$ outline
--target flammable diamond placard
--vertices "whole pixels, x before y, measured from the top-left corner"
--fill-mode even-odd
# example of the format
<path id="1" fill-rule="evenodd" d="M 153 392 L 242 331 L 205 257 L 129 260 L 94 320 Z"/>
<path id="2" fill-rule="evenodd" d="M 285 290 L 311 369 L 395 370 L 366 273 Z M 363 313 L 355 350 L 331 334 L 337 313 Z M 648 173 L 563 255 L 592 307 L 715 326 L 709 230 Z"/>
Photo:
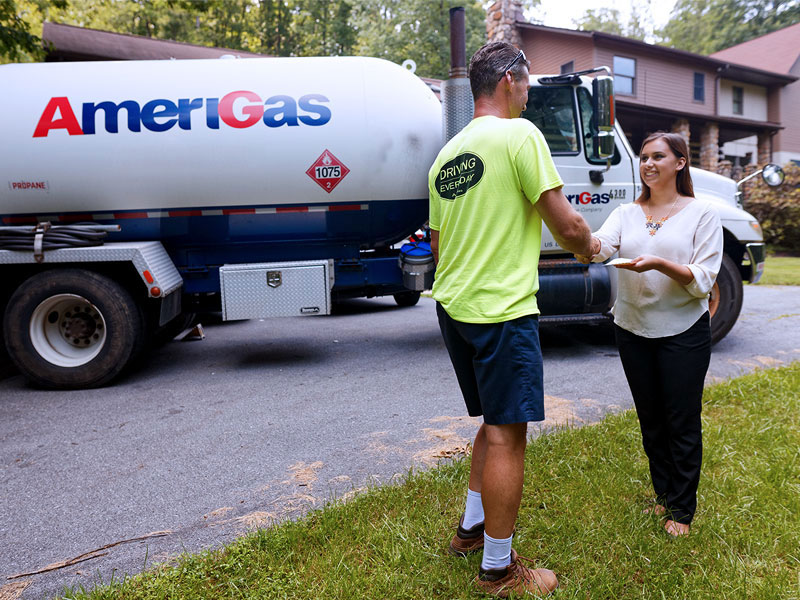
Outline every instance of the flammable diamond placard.
<path id="1" fill-rule="evenodd" d="M 326 149 L 309 168 L 305 173 L 309 176 L 327 192 L 330 193 L 342 180 L 350 171 L 346 166 L 329 151 Z"/>

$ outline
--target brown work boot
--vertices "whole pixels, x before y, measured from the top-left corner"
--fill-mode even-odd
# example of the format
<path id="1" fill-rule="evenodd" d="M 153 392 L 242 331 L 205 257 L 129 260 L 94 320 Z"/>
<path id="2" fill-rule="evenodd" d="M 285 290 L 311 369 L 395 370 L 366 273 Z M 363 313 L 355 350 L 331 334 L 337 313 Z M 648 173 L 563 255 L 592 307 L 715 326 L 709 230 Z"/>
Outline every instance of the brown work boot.
<path id="1" fill-rule="evenodd" d="M 545 569 L 533 569 L 523 565 L 521 561 L 533 562 L 529 559 L 519 556 L 512 548 L 511 553 L 511 563 L 505 569 L 490 569 L 485 571 L 481 569 L 479 575 L 475 578 L 475 583 L 480 590 L 487 594 L 503 598 L 507 598 L 509 594 L 513 592 L 520 595 L 527 593 L 537 596 L 546 596 L 553 592 L 558 586 L 557 578 L 552 571 Z"/>
<path id="2" fill-rule="evenodd" d="M 482 522 L 475 525 L 469 529 L 462 528 L 464 516 L 462 513 L 457 531 L 450 543 L 448 551 L 452 555 L 463 556 L 481 550 L 484 545 L 484 523 Z"/>

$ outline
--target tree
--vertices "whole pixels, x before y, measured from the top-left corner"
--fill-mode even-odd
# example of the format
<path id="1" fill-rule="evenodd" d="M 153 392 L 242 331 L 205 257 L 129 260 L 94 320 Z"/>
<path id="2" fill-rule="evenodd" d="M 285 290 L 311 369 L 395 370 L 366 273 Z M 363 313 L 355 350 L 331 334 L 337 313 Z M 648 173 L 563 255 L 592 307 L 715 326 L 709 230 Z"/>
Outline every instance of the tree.
<path id="1" fill-rule="evenodd" d="M 41 39 L 30 33 L 29 25 L 18 12 L 15 0 L 0 0 L 0 54 L 14 61 L 18 59 L 22 52 L 28 52 L 33 53 L 40 49 Z"/>
<path id="2" fill-rule="evenodd" d="M 82 25 L 94 28 L 160 39 L 166 39 L 205 45 L 245 49 L 250 39 L 247 34 L 253 29 L 253 19 L 250 14 L 255 6 L 248 0 L 72 0 L 73 10 L 61 15 L 62 22 Z"/>
<path id="3" fill-rule="evenodd" d="M 653 27 L 649 1 L 642 4 L 636 4 L 631 6 L 631 14 L 627 24 L 624 24 L 619 10 L 606 8 L 592 9 L 587 10 L 582 17 L 573 20 L 573 24 L 579 29 L 585 31 L 597 31 L 626 37 L 634 39 L 643 40 L 651 36 Z"/>
<path id="4" fill-rule="evenodd" d="M 297 32 L 298 46 L 302 49 L 298 54 L 313 56 L 327 56 L 348 55 L 353 53 L 357 40 L 357 32 L 352 22 L 353 7 L 349 1 L 332 2 L 328 0 L 305 0 L 297 16 L 295 28 Z"/>
<path id="5" fill-rule="evenodd" d="M 650 0 L 648 0 L 642 5 L 636 4 L 631 6 L 631 15 L 629 19 L 626 33 L 626 37 L 641 40 L 645 40 L 652 35 L 654 27 L 650 5 Z"/>
<path id="6" fill-rule="evenodd" d="M 249 0 L 204 0 L 200 2 L 185 2 L 185 9 L 192 13 L 196 30 L 194 34 L 195 42 L 204 45 L 258 52 L 262 51 L 262 41 L 258 35 L 257 22 L 258 6 Z"/>
<path id="7" fill-rule="evenodd" d="M 583 16 L 578 19 L 573 20 L 573 24 L 579 29 L 585 31 L 598 31 L 621 36 L 625 35 L 621 20 L 621 16 L 618 9 L 600 8 L 598 9 L 588 9 Z"/>
<path id="8" fill-rule="evenodd" d="M 465 4 L 466 12 L 468 56 L 485 42 L 485 13 L 481 0 L 69 0 L 69 4 L 64 0 L 0 0 L 1 6 L 24 6 L 22 21 L 14 26 L 29 36 L 45 20 L 110 31 L 242 50 L 278 56 L 325 56 L 354 54 L 380 57 L 400 63 L 408 57 L 416 61 L 419 75 L 446 77 L 449 64 L 449 7 Z M 14 59 L 37 60 L 32 56 L 18 56 Z M 537 4 L 536 0 L 526 0 L 525 6 Z M 40 42 L 34 35 L 34 46 Z"/>
<path id="9" fill-rule="evenodd" d="M 380 57 L 398 63 L 408 59 L 414 60 L 417 65 L 417 74 L 430 77 L 446 78 L 449 68 L 449 8 L 464 5 L 465 11 L 467 57 L 471 56 L 486 41 L 485 12 L 479 0 L 361 0 L 354 5 L 354 21 L 358 30 L 358 44 L 355 51 L 360 55 Z"/>
<path id="10" fill-rule="evenodd" d="M 32 33 L 31 20 L 37 20 L 29 13 L 34 13 L 50 5 L 62 8 L 66 6 L 66 0 L 51 0 L 50 2 L 28 3 L 24 6 L 20 5 L 14 0 L 0 0 L 0 62 L 7 61 L 15 62 L 24 59 L 36 59 L 41 57 L 43 53 L 42 41 L 40 37 Z"/>
<path id="11" fill-rule="evenodd" d="M 710 54 L 796 23 L 800 21 L 800 2 L 796 0 L 678 0 L 667 25 L 659 32 L 665 45 L 700 54 Z"/>
<path id="12" fill-rule="evenodd" d="M 192 36 L 195 29 L 195 19 L 189 8 L 202 7 L 206 2 L 192 2 L 188 0 L 74 0 L 64 1 L 54 6 L 54 2 L 46 0 L 17 0 L 31 6 L 39 5 L 39 10 L 30 12 L 30 24 L 39 29 L 43 20 L 97 29 L 156 38 L 195 42 Z"/>

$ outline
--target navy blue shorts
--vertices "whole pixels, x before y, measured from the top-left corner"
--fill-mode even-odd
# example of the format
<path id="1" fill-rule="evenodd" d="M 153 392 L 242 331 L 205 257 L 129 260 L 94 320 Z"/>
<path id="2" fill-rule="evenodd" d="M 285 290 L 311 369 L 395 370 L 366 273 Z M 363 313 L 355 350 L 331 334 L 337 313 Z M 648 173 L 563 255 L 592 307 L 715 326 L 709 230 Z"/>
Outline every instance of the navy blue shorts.
<path id="1" fill-rule="evenodd" d="M 544 420 L 542 355 L 539 340 L 538 315 L 531 315 L 500 323 L 477 324 L 455 321 L 437 302 L 437 312 L 440 328 L 448 351 L 470 416 L 483 416 L 485 424 L 498 425 Z"/>

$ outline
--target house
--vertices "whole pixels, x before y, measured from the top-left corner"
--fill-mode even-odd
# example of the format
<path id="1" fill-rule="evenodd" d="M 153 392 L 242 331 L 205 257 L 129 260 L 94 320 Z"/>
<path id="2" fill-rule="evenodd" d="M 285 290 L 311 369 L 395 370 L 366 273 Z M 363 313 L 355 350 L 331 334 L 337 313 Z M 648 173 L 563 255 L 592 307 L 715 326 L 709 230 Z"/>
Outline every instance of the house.
<path id="1" fill-rule="evenodd" d="M 800 77 L 800 22 L 793 25 L 712 54 L 711 58 L 731 63 L 793 76 Z M 777 105 L 772 108 L 772 114 L 784 125 L 784 129 L 778 130 L 771 141 L 772 145 L 773 161 L 782 165 L 792 161 L 800 166 L 800 81 L 795 81 L 782 87 L 772 100 Z M 748 138 L 731 145 L 730 149 L 725 153 L 740 153 L 751 151 L 756 140 Z M 739 109 L 745 112 L 752 109 L 748 105 L 748 89 L 744 87 L 742 92 L 735 92 L 743 98 L 743 105 L 738 105 Z M 755 98 L 753 103 L 757 108 L 761 102 Z"/>
<path id="2" fill-rule="evenodd" d="M 696 54 L 595 31 L 578 31 L 532 24 L 525 20 L 518 0 L 498 0 L 487 9 L 487 32 L 489 40 L 507 40 L 525 51 L 532 73 L 564 73 L 608 65 L 614 76 L 616 110 L 619 121 L 633 148 L 637 150 L 648 133 L 659 130 L 680 132 L 689 142 L 694 164 L 711 171 L 725 170 L 726 164 L 720 164 L 721 148 L 727 143 L 747 138 L 756 139 L 755 152 L 748 159 L 762 163 L 774 160 L 772 141 L 785 127 L 780 118 L 780 100 L 786 87 L 797 82 L 799 73 L 781 72 L 767 65 L 753 66 Z"/>

